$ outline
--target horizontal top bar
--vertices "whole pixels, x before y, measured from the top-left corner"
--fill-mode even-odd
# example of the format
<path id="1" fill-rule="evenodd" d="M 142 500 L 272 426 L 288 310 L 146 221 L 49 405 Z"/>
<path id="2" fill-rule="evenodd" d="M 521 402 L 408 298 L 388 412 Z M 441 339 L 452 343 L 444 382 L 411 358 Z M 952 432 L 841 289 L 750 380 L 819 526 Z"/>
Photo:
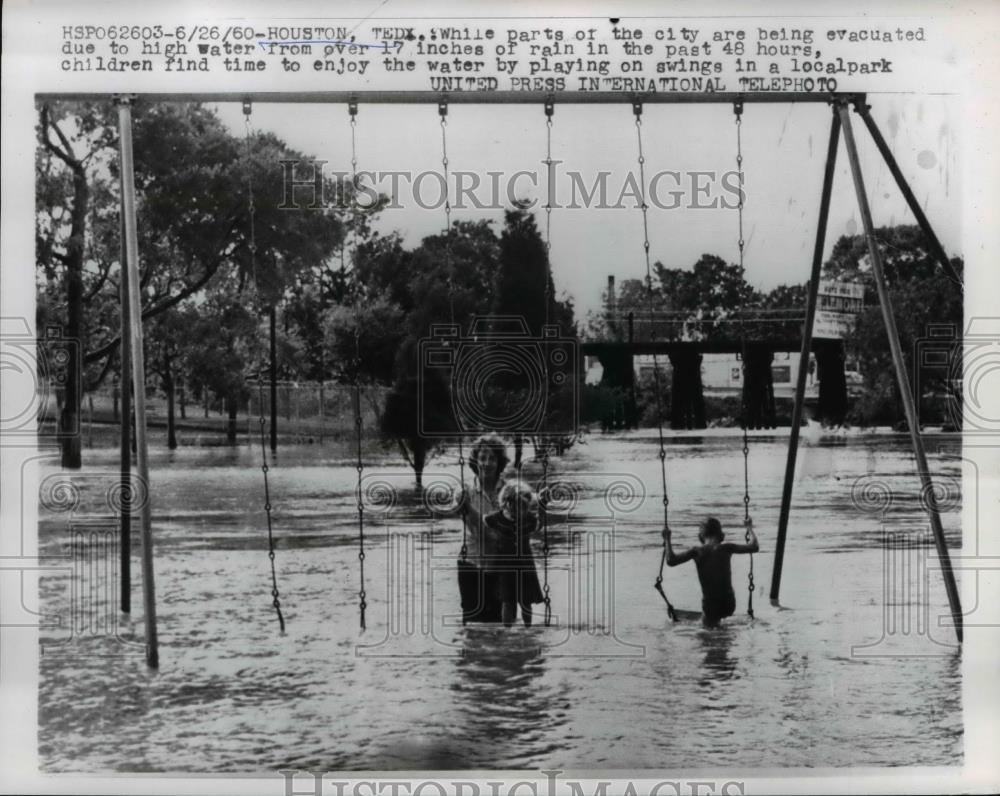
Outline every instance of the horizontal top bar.
<path id="1" fill-rule="evenodd" d="M 132 95 L 144 101 L 163 102 L 200 102 L 323 103 L 418 104 L 541 104 L 548 102 L 558 104 L 614 104 L 618 103 L 665 104 L 731 104 L 738 101 L 745 103 L 797 103 L 864 102 L 866 95 L 862 93 L 764 92 L 740 92 L 696 93 L 584 91 L 572 92 L 502 91 L 471 91 L 449 92 L 418 91 L 306 91 L 272 92 L 143 92 Z M 39 100 L 94 101 L 103 98 L 112 99 L 122 93 L 76 92 L 43 92 L 36 95 Z"/>

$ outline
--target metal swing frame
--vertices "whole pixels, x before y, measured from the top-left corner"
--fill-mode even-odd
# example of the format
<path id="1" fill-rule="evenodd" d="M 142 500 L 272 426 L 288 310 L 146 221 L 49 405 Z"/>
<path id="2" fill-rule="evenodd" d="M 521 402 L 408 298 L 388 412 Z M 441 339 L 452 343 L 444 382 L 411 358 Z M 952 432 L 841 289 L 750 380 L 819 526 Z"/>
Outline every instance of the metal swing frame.
<path id="1" fill-rule="evenodd" d="M 132 150 L 132 106 L 137 100 L 157 102 L 357 103 L 372 104 L 579 104 L 753 104 L 822 103 L 832 106 L 832 119 L 803 333 L 790 439 L 783 488 L 770 596 L 773 603 L 778 601 L 804 397 L 806 366 L 810 350 L 839 134 L 843 134 L 892 358 L 944 581 L 957 640 L 963 640 L 963 613 L 919 427 L 915 404 L 895 322 L 850 119 L 850 106 L 861 117 L 931 248 L 933 257 L 956 283 L 962 284 L 872 117 L 866 94 L 853 92 L 821 93 L 786 92 L 693 94 L 610 92 L 466 92 L 444 93 L 425 91 L 295 91 L 291 92 L 152 92 L 139 95 L 90 92 L 44 92 L 36 95 L 37 101 L 114 101 L 117 105 L 120 136 L 119 148 L 122 188 L 123 247 L 128 285 L 122 296 L 122 316 L 128 335 L 136 415 L 137 475 L 149 479 L 142 374 L 143 355 L 134 169 Z M 150 667 L 158 666 L 150 497 L 143 503 L 141 517 L 143 588 L 147 660 Z M 123 465 L 122 478 L 124 489 L 131 487 Z"/>

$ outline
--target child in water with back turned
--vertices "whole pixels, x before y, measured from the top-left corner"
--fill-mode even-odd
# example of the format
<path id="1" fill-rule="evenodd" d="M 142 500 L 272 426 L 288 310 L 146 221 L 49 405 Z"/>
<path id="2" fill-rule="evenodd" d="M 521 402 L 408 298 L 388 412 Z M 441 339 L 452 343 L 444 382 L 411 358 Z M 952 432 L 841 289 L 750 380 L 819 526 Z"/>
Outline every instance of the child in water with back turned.
<path id="1" fill-rule="evenodd" d="M 699 525 L 699 540 L 701 544 L 676 555 L 671 544 L 671 534 L 669 526 L 664 528 L 663 535 L 666 542 L 667 564 L 672 567 L 694 559 L 703 595 L 703 624 L 707 627 L 716 627 L 723 618 L 734 614 L 736 605 L 731 576 L 731 558 L 733 554 L 756 553 L 759 549 L 758 541 L 753 529 L 752 521 L 748 518 L 745 523 L 750 541 L 745 544 L 727 543 L 719 519 L 709 516 Z"/>

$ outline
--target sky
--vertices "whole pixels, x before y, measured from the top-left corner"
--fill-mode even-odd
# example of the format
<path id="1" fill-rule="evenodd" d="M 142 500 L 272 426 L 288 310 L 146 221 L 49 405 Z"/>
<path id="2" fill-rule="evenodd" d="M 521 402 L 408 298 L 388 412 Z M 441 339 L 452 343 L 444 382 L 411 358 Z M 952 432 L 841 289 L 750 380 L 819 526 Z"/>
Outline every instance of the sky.
<path id="1" fill-rule="evenodd" d="M 746 279 L 759 290 L 807 281 L 815 239 L 820 193 L 831 118 L 827 104 L 747 104 L 741 130 L 746 200 L 744 214 Z M 646 180 L 662 171 L 679 172 L 684 195 L 678 208 L 649 208 L 650 257 L 670 267 L 691 268 L 702 253 L 712 253 L 737 263 L 738 219 L 735 209 L 690 207 L 708 202 L 692 193 L 690 172 L 724 172 L 736 169 L 736 132 L 732 105 L 647 104 L 642 127 Z M 958 100 L 954 95 L 880 94 L 869 97 L 872 114 L 949 255 L 960 255 L 960 157 L 957 132 Z M 642 214 L 627 191 L 620 207 L 554 208 L 551 215 L 551 261 L 557 293 L 573 297 L 579 318 L 599 309 L 609 273 L 620 280 L 645 276 Z M 454 105 L 449 109 L 447 131 L 449 169 L 479 173 L 504 172 L 502 180 L 522 169 L 538 174 L 538 188 L 522 176 L 516 195 L 536 199 L 538 224 L 544 230 L 546 127 L 541 105 Z M 583 185 L 592 186 L 598 171 L 607 171 L 608 196 L 614 199 L 638 175 L 636 130 L 631 106 L 621 105 L 558 105 L 553 116 L 552 157 L 557 161 L 557 202 L 568 203 L 571 171 L 579 171 Z M 441 171 L 441 129 L 435 105 L 361 105 L 357 119 L 358 169 L 371 171 Z M 346 105 L 256 104 L 252 116 L 253 128 L 273 132 L 294 149 L 327 162 L 327 171 L 350 170 L 350 130 Z M 876 227 L 915 222 L 859 116 L 851 114 Z M 401 207 L 384 211 L 375 227 L 382 232 L 397 230 L 411 247 L 444 228 L 444 209 L 419 207 L 405 188 L 398 196 Z M 826 255 L 840 236 L 862 231 L 842 136 L 826 240 Z M 244 134 L 242 108 L 235 104 L 219 104 L 216 109 L 235 134 Z M 502 228 L 502 209 L 454 209 L 452 220 L 491 218 Z M 425 177 L 420 190 L 426 204 L 437 204 L 439 180 Z M 664 205 L 675 185 L 672 175 L 659 182 Z M 710 197 L 722 196 L 718 182 Z M 391 190 L 387 178 L 379 187 Z"/>

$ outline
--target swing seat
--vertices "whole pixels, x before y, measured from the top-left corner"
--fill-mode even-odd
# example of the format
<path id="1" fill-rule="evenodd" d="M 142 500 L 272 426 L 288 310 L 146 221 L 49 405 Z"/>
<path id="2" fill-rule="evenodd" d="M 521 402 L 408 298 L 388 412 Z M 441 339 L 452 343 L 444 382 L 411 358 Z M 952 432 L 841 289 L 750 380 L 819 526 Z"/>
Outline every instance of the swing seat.
<path id="1" fill-rule="evenodd" d="M 673 612 L 674 616 L 673 621 L 678 622 L 700 622 L 702 617 L 701 611 L 693 611 L 674 607 Z"/>

